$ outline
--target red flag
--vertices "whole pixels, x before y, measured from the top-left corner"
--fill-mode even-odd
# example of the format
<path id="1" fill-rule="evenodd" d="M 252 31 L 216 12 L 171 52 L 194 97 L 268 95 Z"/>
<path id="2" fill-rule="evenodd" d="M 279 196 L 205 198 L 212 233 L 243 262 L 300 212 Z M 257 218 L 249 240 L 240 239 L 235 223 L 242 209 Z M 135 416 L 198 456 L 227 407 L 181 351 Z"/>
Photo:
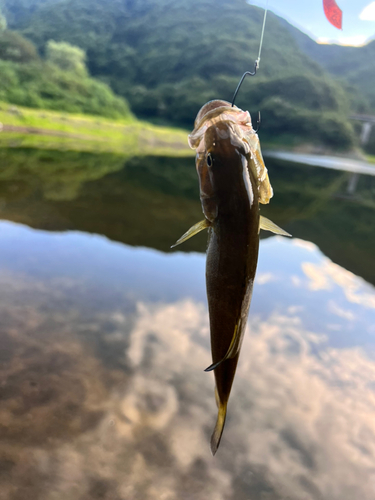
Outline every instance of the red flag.
<path id="1" fill-rule="evenodd" d="M 323 5 L 325 14 L 329 22 L 334 26 L 339 29 L 342 29 L 342 12 L 341 10 L 336 3 L 335 0 L 323 0 Z"/>

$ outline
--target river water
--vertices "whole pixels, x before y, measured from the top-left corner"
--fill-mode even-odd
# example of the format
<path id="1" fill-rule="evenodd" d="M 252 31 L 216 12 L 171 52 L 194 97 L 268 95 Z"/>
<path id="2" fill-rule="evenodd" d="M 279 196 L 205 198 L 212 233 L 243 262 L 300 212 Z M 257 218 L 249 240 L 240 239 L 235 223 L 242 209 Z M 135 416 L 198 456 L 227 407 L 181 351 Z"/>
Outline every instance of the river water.
<path id="1" fill-rule="evenodd" d="M 217 456 L 210 455 L 209 440 L 216 418 L 213 375 L 202 370 L 211 363 L 204 275 L 206 235 L 201 234 L 171 252 L 170 246 L 192 225 L 202 218 L 193 158 L 123 157 L 112 155 L 14 149 L 0 151 L 0 500 L 73 500 L 156 500 L 243 500 L 371 500 L 375 497 L 375 177 L 269 160 L 267 164 L 275 196 L 261 212 L 293 235 L 292 239 L 262 233 L 258 268 L 247 331 L 230 400 L 226 427 Z"/>

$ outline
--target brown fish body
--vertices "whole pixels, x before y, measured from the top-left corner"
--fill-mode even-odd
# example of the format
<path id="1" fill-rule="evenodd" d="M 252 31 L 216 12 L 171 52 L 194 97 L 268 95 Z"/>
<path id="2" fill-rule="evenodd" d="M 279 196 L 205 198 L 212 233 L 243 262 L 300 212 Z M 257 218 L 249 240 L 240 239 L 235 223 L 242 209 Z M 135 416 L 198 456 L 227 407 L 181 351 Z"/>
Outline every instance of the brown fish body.
<path id="1" fill-rule="evenodd" d="M 262 155 L 258 136 L 252 128 L 250 114 L 225 101 L 209 101 L 202 107 L 197 116 L 193 132 L 189 136 L 189 145 L 197 151 L 196 164 L 200 187 L 200 196 L 205 219 L 192 227 L 178 240 L 174 246 L 182 243 L 202 230 L 209 227 L 209 241 L 207 250 L 206 273 L 206 282 L 210 324 L 212 364 L 206 371 L 214 370 L 218 411 L 217 422 L 211 438 L 211 450 L 214 455 L 219 445 L 225 422 L 227 405 L 235 374 L 250 305 L 258 258 L 260 228 L 279 234 L 291 236 L 271 221 L 259 215 L 259 203 L 268 203 L 273 194 Z"/>
<path id="2" fill-rule="evenodd" d="M 222 214 L 220 204 L 218 215 L 210 230 L 210 237 L 207 251 L 206 272 L 206 282 L 210 321 L 212 360 L 214 365 L 224 358 L 228 351 L 236 328 L 240 329 L 237 334 L 243 334 L 246 325 L 257 264 L 259 243 L 259 213 L 258 202 L 256 198 L 250 199 L 244 185 L 237 191 L 238 201 L 225 207 L 231 211 Z M 215 369 L 216 384 L 221 401 L 227 401 L 234 376 L 235 365 L 232 361 L 238 357 L 231 359 L 227 359 Z"/>
<path id="3" fill-rule="evenodd" d="M 205 133 L 205 155 L 210 154 L 209 165 L 205 156 L 198 158 L 198 172 L 200 169 L 201 197 L 203 210 L 207 218 L 211 223 L 206 265 L 206 283 L 210 322 L 212 359 L 215 373 L 217 400 L 219 410 L 218 421 L 211 442 L 212 453 L 216 452 L 224 426 L 226 409 L 235 373 L 243 336 L 246 325 L 257 264 L 259 241 L 259 208 L 256 182 L 248 167 L 249 157 L 242 144 L 237 138 L 230 122 L 223 121 L 209 127 Z M 227 356 L 235 336 L 236 344 L 232 353 Z"/>

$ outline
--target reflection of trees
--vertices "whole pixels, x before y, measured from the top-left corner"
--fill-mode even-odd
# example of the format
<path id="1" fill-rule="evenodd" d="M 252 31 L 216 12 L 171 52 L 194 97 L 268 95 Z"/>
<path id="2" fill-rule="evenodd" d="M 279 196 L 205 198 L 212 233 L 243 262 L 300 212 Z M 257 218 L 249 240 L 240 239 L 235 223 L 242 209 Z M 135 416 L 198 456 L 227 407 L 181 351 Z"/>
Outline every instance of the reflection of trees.
<path id="1" fill-rule="evenodd" d="M 174 158 L 146 157 L 127 158 L 118 155 L 63 152 L 43 152 L 28 150 L 1 150 L 0 157 L 3 167 L 0 177 L 0 215 L 4 218 L 25 223 L 33 227 L 54 230 L 74 229 L 107 235 L 110 239 L 133 245 L 151 247 L 165 251 L 192 225 L 202 219 L 196 172 L 193 158 Z M 375 284 L 375 270 L 372 265 L 373 251 L 375 245 L 373 228 L 375 179 L 363 176 L 359 177 L 354 196 L 348 196 L 347 187 L 351 174 L 330 170 L 304 166 L 290 166 L 270 159 L 267 164 L 275 194 L 269 205 L 261 207 L 261 212 L 295 236 L 314 242 L 334 261 Z M 202 233 L 179 247 L 180 251 L 205 251 L 206 234 Z M 267 237 L 270 233 L 262 232 L 261 237 Z"/>
<path id="2" fill-rule="evenodd" d="M 148 246 L 166 251 L 192 225 L 203 218 L 199 200 L 198 184 L 193 158 L 180 158 L 176 159 L 152 157 L 130 158 L 108 154 L 97 155 L 85 153 L 29 151 L 18 150 L 7 152 L 3 150 L 0 158 L 5 166 L 0 175 L 0 197 L 7 202 L 2 205 L 0 217 L 28 224 L 32 227 L 54 230 L 76 229 L 105 235 L 114 240 L 133 245 Z M 205 249 L 206 235 L 201 235 L 185 244 L 182 250 Z"/>
<path id="3" fill-rule="evenodd" d="M 354 196 L 347 196 L 347 188 L 351 173 L 298 165 L 287 165 L 270 159 L 267 163 L 275 194 L 269 205 L 261 208 L 264 214 L 286 229 L 294 236 L 314 242 L 329 257 L 335 262 L 370 282 L 375 284 L 375 269 L 372 264 L 375 245 L 375 233 L 373 229 L 374 209 L 375 178 L 363 176 L 359 178 Z"/>
<path id="4" fill-rule="evenodd" d="M 90 153 L 35 150 L 31 149 L 16 149 L 10 150 L 0 149 L 0 162 L 2 166 L 0 174 L 0 182 L 9 181 L 27 183 L 30 189 L 34 190 L 46 200 L 69 200 L 74 199 L 78 196 L 81 185 L 86 182 L 102 178 L 104 175 L 122 168 L 126 158 L 120 155 L 108 154 L 95 155 Z"/>

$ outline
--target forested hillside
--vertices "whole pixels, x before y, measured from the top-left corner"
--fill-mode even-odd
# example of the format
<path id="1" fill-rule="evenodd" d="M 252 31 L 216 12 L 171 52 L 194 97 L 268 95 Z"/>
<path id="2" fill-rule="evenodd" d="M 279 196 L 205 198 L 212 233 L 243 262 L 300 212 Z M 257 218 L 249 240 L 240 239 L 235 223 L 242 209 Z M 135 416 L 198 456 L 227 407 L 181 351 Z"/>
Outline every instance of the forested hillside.
<path id="1" fill-rule="evenodd" d="M 129 117 L 131 113 L 125 99 L 115 95 L 107 85 L 88 76 L 77 75 L 76 73 L 64 71 L 54 65 L 41 61 L 26 64 L 0 60 L 0 100 L 22 106 L 65 111 L 73 113 L 85 113 L 104 116 L 115 119 Z"/>
<path id="2" fill-rule="evenodd" d="M 361 112 L 366 112 L 375 114 L 375 39 L 362 47 L 355 47 L 338 45 L 318 44 L 305 34 L 301 32 L 281 18 L 280 21 L 290 32 L 301 50 L 312 59 L 320 64 L 325 70 L 341 80 L 344 85 L 352 95 L 354 110 Z"/>
<path id="3" fill-rule="evenodd" d="M 244 0 L 107 0 L 2 0 L 4 12 L 11 27 L 22 31 L 23 35 L 34 42 L 43 57 L 48 40 L 65 41 L 86 50 L 89 73 L 110 85 L 114 91 L 127 99 L 135 113 L 144 117 L 166 120 L 189 127 L 201 105 L 209 99 L 220 98 L 230 100 L 239 78 L 245 70 L 252 69 L 258 50 L 263 10 L 250 5 Z M 298 141 L 323 143 L 335 147 L 349 147 L 353 145 L 353 131 L 346 118 L 349 113 L 350 103 L 346 92 L 318 63 L 306 56 L 290 29 L 271 13 L 268 17 L 260 68 L 257 77 L 246 80 L 236 103 L 253 112 L 261 111 L 265 134 L 282 142 L 285 136 Z"/>
<path id="4" fill-rule="evenodd" d="M 36 48 L 31 41 L 14 31 L 6 29 L 6 22 L 0 12 L 0 101 L 8 102 L 12 104 L 37 108 L 51 109 L 76 113 L 86 113 L 106 116 L 112 118 L 123 118 L 131 115 L 126 99 L 115 95 L 109 86 L 104 83 L 94 79 L 88 74 L 85 62 L 86 55 L 83 50 L 63 42 L 55 42 L 51 40 L 46 44 L 44 58 L 40 57 Z"/>

